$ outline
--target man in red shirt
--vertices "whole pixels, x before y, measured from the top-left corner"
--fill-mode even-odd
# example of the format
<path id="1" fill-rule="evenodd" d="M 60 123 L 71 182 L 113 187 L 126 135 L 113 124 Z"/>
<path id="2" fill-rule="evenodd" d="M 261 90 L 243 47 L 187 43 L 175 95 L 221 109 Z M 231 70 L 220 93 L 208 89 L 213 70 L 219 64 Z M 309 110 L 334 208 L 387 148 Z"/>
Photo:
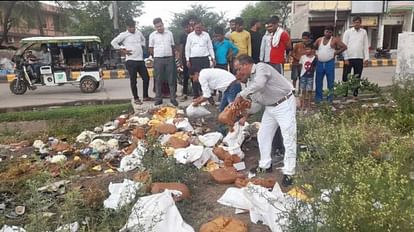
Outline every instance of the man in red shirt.
<path id="1" fill-rule="evenodd" d="M 284 28 L 279 27 L 279 18 L 276 16 L 272 16 L 268 23 L 272 28 L 272 34 L 270 56 L 270 65 L 276 69 L 277 71 L 283 75 L 283 65 L 285 62 L 285 54 L 287 49 L 291 49 L 291 40 L 287 32 L 282 29 Z"/>

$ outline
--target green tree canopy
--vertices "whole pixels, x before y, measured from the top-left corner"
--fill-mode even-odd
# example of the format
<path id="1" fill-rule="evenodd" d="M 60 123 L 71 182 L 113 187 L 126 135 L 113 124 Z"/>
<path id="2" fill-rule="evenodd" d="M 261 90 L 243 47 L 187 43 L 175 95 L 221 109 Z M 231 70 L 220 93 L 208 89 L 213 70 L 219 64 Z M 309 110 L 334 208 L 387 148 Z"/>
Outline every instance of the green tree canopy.
<path id="1" fill-rule="evenodd" d="M 252 19 L 256 19 L 264 23 L 271 17 L 275 15 L 279 17 L 281 25 L 285 27 L 291 12 L 291 1 L 262 1 L 254 4 L 250 4 L 243 9 L 240 16 L 244 19 L 245 23 L 245 28 L 249 28 L 250 23 Z"/>
<path id="2" fill-rule="evenodd" d="M 71 35 L 95 35 L 100 36 L 103 46 L 109 46 L 111 40 L 116 36 L 113 27 L 113 22 L 110 17 L 109 8 L 112 1 L 68 1 L 67 4 L 68 9 L 71 18 L 71 22 L 69 26 L 69 31 Z M 134 18 L 142 15 L 143 1 L 117 1 L 118 6 L 119 30 L 122 31 L 126 28 L 125 21 L 128 18 Z"/>
<path id="3" fill-rule="evenodd" d="M 225 17 L 225 13 L 221 12 L 217 13 L 218 12 L 213 11 L 211 7 L 208 7 L 201 4 L 192 4 L 189 9 L 187 9 L 182 13 L 174 13 L 172 21 L 170 25 L 169 30 L 173 32 L 176 45 L 179 41 L 179 35 L 184 32 L 181 24 L 184 20 L 190 17 L 195 17 L 201 21 L 206 29 L 210 34 L 211 37 L 214 27 L 219 26 L 226 28 L 227 23 L 228 19 Z"/>

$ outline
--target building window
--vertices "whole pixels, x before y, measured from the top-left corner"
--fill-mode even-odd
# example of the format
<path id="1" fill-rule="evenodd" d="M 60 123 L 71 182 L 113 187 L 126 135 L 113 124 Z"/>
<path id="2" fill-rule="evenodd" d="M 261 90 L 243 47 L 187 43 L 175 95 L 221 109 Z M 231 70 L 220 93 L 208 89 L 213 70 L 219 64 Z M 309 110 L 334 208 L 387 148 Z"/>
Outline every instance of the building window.
<path id="1" fill-rule="evenodd" d="M 61 20 L 59 16 L 58 15 L 54 15 L 53 18 L 53 23 L 55 32 L 56 31 L 61 31 L 62 27 L 61 24 Z"/>

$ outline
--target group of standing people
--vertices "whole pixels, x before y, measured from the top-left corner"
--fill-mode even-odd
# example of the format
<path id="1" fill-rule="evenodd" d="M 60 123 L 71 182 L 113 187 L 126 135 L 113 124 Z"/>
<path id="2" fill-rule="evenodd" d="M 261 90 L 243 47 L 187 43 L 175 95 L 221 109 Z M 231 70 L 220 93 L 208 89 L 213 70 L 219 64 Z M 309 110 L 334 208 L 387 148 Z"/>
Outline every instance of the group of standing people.
<path id="1" fill-rule="evenodd" d="M 333 85 L 335 77 L 335 56 L 344 52 L 346 72 L 350 74 L 352 67 L 357 75 L 361 77 L 363 65 L 368 59 L 368 45 L 366 31 L 361 28 L 361 17 L 353 18 L 354 27 L 345 32 L 343 42 L 338 38 L 333 36 L 333 27 L 325 27 L 324 35 L 311 44 L 309 32 L 302 33 L 302 42 L 295 45 L 291 54 L 292 60 L 292 83 L 283 76 L 283 65 L 286 60 L 286 50 L 291 49 L 291 40 L 288 33 L 281 27 L 277 16 L 273 16 L 265 23 L 266 33 L 262 36 L 259 32 L 262 24 L 258 21 L 252 19 L 250 31 L 243 30 L 244 20 L 239 17 L 230 21 L 230 32 L 224 33 L 224 28 L 218 27 L 214 28 L 213 41 L 205 30 L 201 21 L 191 18 L 184 20 L 182 25 L 184 30 L 179 42 L 178 53 L 184 67 L 183 94 L 182 101 L 188 98 L 188 81 L 192 82 L 193 105 L 197 106 L 204 101 L 214 102 L 212 96 L 218 91 L 220 95 L 220 112 L 233 101 L 249 100 L 263 107 L 264 111 L 258 135 L 260 158 L 258 164 L 250 172 L 272 172 L 272 154 L 276 148 L 284 152 L 282 185 L 288 186 L 292 183 L 296 165 L 296 111 L 295 88 L 300 77 L 300 88 L 310 95 L 313 88 L 313 77 L 316 72 L 316 81 L 315 102 L 320 103 L 323 98 L 322 89 L 324 76 L 327 76 L 329 93 L 326 99 L 331 103 L 333 99 Z M 149 54 L 154 57 L 155 87 L 156 91 L 155 105 L 162 104 L 161 86 L 162 87 L 161 77 L 166 75 L 170 91 L 170 101 L 173 105 L 178 106 L 176 98 L 176 80 L 173 76 L 175 45 L 172 33 L 164 28 L 161 18 L 156 18 L 152 21 L 156 30 L 149 35 Z M 140 32 L 135 30 L 135 21 L 129 20 L 127 31 L 118 35 L 111 43 L 114 48 L 122 49 L 126 56 L 126 67 L 130 74 L 131 88 L 136 104 L 142 104 L 137 94 L 136 81 L 138 71 L 143 80 L 143 88 L 144 102 L 153 100 L 148 96 L 149 77 L 143 59 L 142 50 L 145 46 L 145 39 Z M 245 114 L 238 122 L 244 124 L 250 114 Z M 241 83 L 247 85 L 242 91 Z M 359 94 L 356 88 L 354 96 Z"/>

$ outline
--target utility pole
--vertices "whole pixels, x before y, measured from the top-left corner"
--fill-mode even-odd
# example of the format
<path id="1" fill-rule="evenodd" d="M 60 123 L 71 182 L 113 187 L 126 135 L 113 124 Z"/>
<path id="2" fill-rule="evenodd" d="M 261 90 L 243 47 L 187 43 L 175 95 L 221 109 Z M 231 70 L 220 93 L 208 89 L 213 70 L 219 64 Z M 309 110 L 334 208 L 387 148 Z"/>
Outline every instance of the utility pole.
<path id="1" fill-rule="evenodd" d="M 119 30 L 118 12 L 118 8 L 117 1 L 112 1 L 113 14 L 113 18 L 114 30 L 115 34 L 118 34 Z"/>

